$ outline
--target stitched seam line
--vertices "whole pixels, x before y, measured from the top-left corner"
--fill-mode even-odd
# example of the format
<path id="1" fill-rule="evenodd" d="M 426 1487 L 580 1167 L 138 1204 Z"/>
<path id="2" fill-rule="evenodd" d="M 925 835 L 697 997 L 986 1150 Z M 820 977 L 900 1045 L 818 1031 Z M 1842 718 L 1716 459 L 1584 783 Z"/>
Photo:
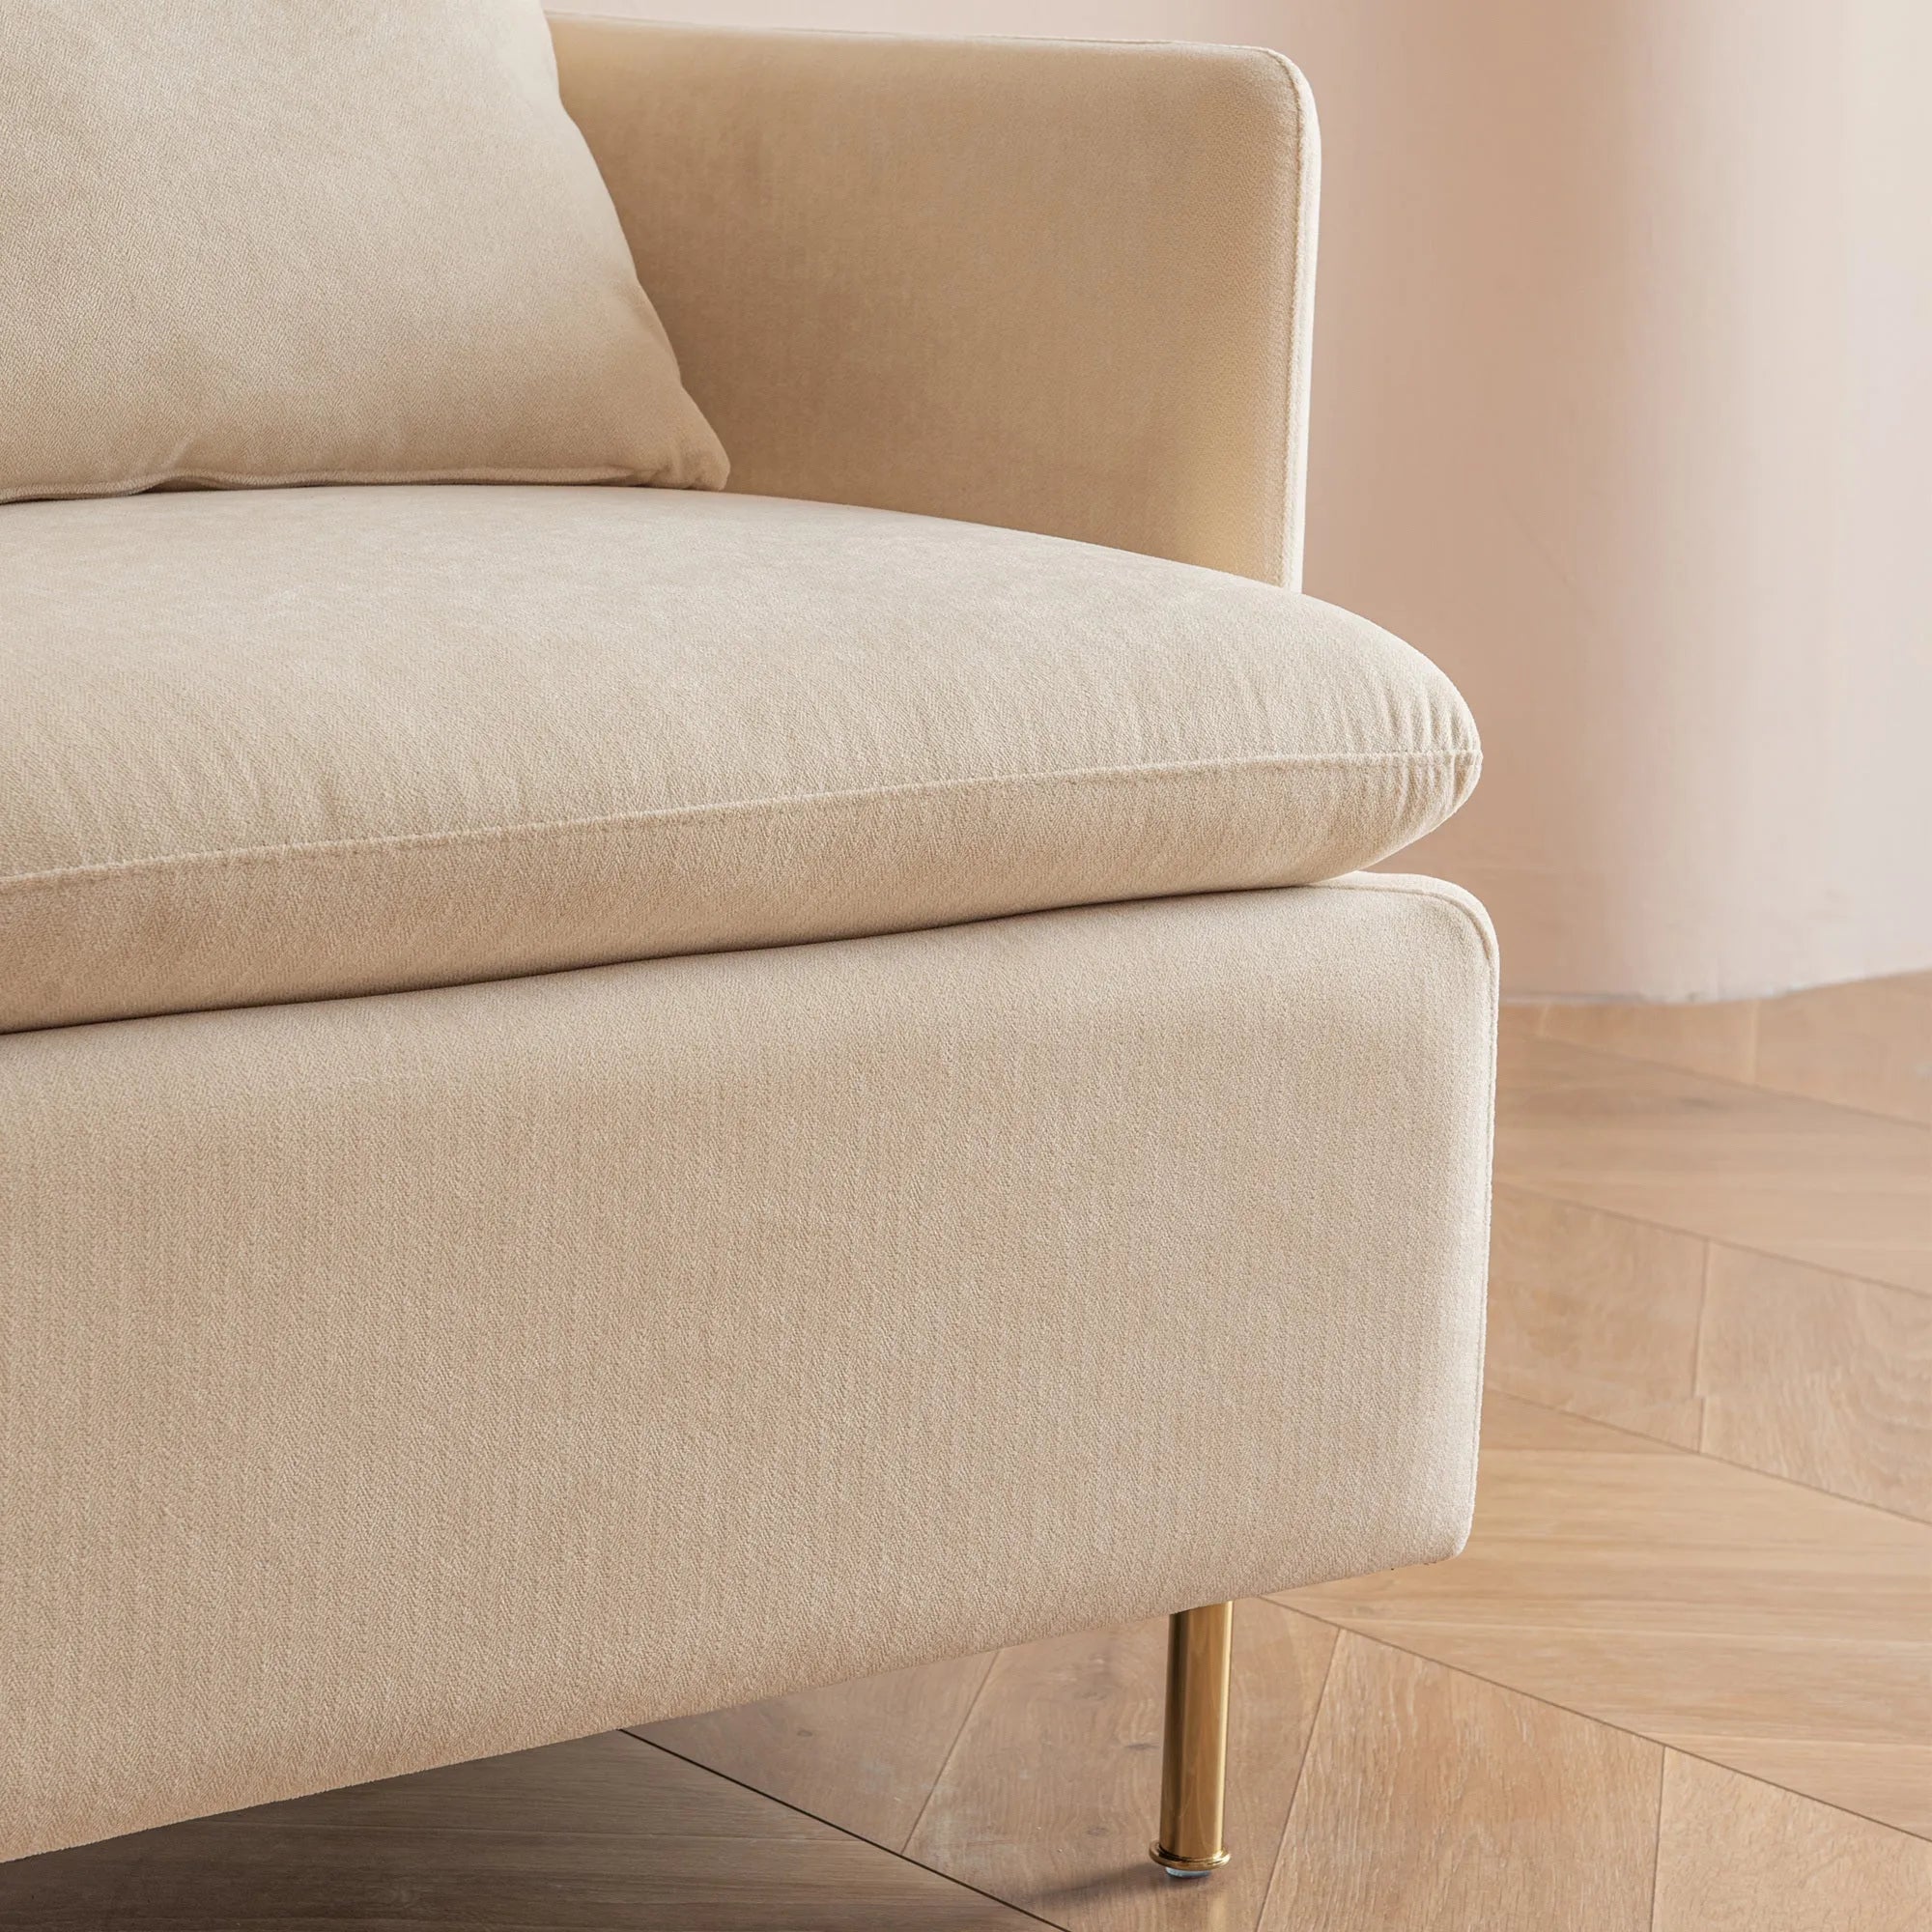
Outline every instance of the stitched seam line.
<path id="1" fill-rule="evenodd" d="M 1252 48 L 1279 70 L 1293 99 L 1294 123 L 1293 220 L 1286 292 L 1288 314 L 1280 375 L 1284 404 L 1278 497 L 1271 511 L 1271 547 L 1276 562 L 1275 582 L 1297 593 L 1301 588 L 1304 562 L 1315 277 L 1317 271 L 1321 151 L 1312 93 L 1295 64 L 1275 49 Z"/>
<path id="2" fill-rule="evenodd" d="M 1486 965 L 1490 996 L 1486 1065 L 1489 1100 L 1485 1123 L 1485 1146 L 1480 1171 L 1492 1179 L 1485 1189 L 1479 1265 L 1487 1292 L 1488 1263 L 1493 1225 L 1493 1173 L 1496 1109 L 1494 1104 L 1499 1056 L 1499 952 L 1492 930 L 1461 895 L 1429 889 L 1441 882 L 1402 883 L 1399 876 L 1368 875 L 1329 881 L 1320 888 L 1378 892 L 1426 900 L 1446 907 L 1459 916 L 1473 932 Z M 1470 1483 L 1463 1499 L 1465 1520 L 1472 1518 L 1475 1506 L 1475 1474 L 1479 1457 L 1488 1322 L 1488 1298 L 1486 1291 L 1478 1302 L 1478 1347 L 1475 1352 L 1475 1384 L 1472 1394 L 1472 1420 L 1466 1439 Z"/>
<path id="3" fill-rule="evenodd" d="M 105 497 L 149 496 L 161 484 L 172 482 L 237 490 L 340 485 L 404 485 L 433 483 L 618 484 L 652 473 L 636 468 L 527 469 L 484 466 L 422 470 L 320 470 L 292 475 L 209 469 L 162 469 L 132 479 L 80 484 L 45 482 L 12 488 L 0 496 L 0 502 L 94 500 Z"/>
<path id="4" fill-rule="evenodd" d="M 1209 776 L 1227 772 L 1369 764 L 1461 765 L 1481 760 L 1479 748 L 1283 754 L 1140 766 L 1083 768 L 1052 772 L 979 776 L 664 808 L 583 818 L 528 821 L 438 832 L 385 835 L 211 850 L 51 868 L 0 878 L 0 894 L 91 878 L 288 858 L 482 843 L 527 835 L 602 831 L 647 824 L 849 804 L 867 800 L 983 789 L 1100 781 L 1129 782 L 1183 776 Z"/>

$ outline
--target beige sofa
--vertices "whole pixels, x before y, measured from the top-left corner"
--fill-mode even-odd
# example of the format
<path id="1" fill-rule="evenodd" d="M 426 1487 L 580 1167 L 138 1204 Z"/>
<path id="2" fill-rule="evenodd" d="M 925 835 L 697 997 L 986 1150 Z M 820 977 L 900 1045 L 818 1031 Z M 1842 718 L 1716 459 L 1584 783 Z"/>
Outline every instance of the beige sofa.
<path id="1" fill-rule="evenodd" d="M 1217 1862 L 1227 1599 L 1453 1553 L 1471 1508 L 1483 1313 L 1496 959 L 1482 910 L 1441 883 L 1362 871 L 1454 810 L 1476 776 L 1475 737 L 1447 681 L 1372 624 L 1290 593 L 1298 579 L 1316 177 L 1313 110 L 1287 64 L 1250 51 L 731 34 L 558 20 L 564 99 L 591 142 L 696 395 L 733 456 L 732 493 L 456 485 L 162 495 L 0 508 L 0 1852 L 8 1856 L 1153 1612 L 1177 1611 L 1162 1861 L 1182 1872 Z"/>

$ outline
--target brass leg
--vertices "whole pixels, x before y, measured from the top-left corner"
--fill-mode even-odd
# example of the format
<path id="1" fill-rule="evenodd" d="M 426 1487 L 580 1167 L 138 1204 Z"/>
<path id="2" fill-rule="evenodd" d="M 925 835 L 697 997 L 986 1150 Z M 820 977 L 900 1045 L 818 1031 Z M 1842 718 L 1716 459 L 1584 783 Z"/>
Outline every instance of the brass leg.
<path id="1" fill-rule="evenodd" d="M 1160 1832 L 1151 1855 L 1172 1877 L 1201 1876 L 1226 1863 L 1230 1856 L 1222 1841 L 1233 1604 L 1223 1603 L 1176 1613 L 1170 1619 Z"/>

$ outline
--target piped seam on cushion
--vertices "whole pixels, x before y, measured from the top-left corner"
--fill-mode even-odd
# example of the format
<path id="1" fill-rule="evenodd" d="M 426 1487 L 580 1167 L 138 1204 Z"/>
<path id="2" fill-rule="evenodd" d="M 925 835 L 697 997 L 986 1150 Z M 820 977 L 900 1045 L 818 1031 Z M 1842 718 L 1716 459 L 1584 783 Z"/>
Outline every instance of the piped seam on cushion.
<path id="1" fill-rule="evenodd" d="M 1240 772 L 1374 765 L 1481 768 L 1481 749 L 1463 747 L 1410 751 L 1401 750 L 1276 754 L 1158 764 L 1070 769 L 1057 772 L 986 775 L 692 805 L 650 808 L 624 813 L 460 828 L 439 832 L 378 834 L 353 838 L 222 848 L 57 867 L 0 878 L 0 895 L 97 878 L 294 858 L 342 856 L 386 850 L 427 849 L 545 834 L 597 832 L 675 820 L 686 821 L 755 812 L 843 806 L 882 798 L 940 795 L 967 790 L 1102 782 L 1123 783 Z M 1432 828 L 1434 822 L 1417 827 L 1411 838 Z"/>
<path id="2" fill-rule="evenodd" d="M 532 484 L 554 486 L 591 486 L 684 488 L 678 485 L 653 485 L 641 480 L 660 472 L 633 467 L 603 466 L 577 469 L 486 467 L 468 469 L 432 469 L 419 471 L 316 471 L 291 475 L 210 470 L 159 470 L 137 480 L 77 485 L 34 484 L 0 491 L 0 503 L 81 501 L 154 494 L 169 483 L 212 490 L 262 490 L 338 486 L 370 486 Z"/>
<path id="3" fill-rule="evenodd" d="M 1419 899 L 1447 908 L 1471 929 L 1484 959 L 1491 995 L 1487 1037 L 1487 1092 L 1492 1101 L 1486 1110 L 1482 1172 L 1493 1176 L 1496 1109 L 1492 1101 L 1496 1087 L 1499 1039 L 1500 961 L 1497 935 L 1484 906 L 1465 889 L 1435 878 L 1414 875 L 1359 873 L 1324 882 L 1321 890 L 1378 891 Z M 1474 1385 L 1470 1395 L 1470 1423 L 1466 1437 L 1467 1485 L 1463 1492 L 1461 1516 L 1465 1526 L 1462 1543 L 1434 1560 L 1446 1560 L 1462 1552 L 1474 1515 L 1484 1385 L 1483 1365 L 1487 1351 L 1487 1292 L 1478 1300 L 1478 1345 L 1474 1358 Z M 1487 1259 L 1492 1239 L 1493 1182 L 1483 1195 L 1483 1223 L 1478 1252 Z"/>

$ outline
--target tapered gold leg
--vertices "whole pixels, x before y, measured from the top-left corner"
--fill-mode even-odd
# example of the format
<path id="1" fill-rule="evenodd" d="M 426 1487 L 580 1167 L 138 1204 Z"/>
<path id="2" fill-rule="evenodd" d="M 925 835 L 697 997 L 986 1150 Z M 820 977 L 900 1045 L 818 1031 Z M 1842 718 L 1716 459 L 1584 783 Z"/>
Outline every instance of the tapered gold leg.
<path id="1" fill-rule="evenodd" d="M 1174 1614 L 1170 1620 L 1160 1831 L 1151 1856 L 1173 1877 L 1199 1876 L 1227 1863 L 1230 1856 L 1222 1840 L 1233 1605 L 1225 1602 Z"/>

